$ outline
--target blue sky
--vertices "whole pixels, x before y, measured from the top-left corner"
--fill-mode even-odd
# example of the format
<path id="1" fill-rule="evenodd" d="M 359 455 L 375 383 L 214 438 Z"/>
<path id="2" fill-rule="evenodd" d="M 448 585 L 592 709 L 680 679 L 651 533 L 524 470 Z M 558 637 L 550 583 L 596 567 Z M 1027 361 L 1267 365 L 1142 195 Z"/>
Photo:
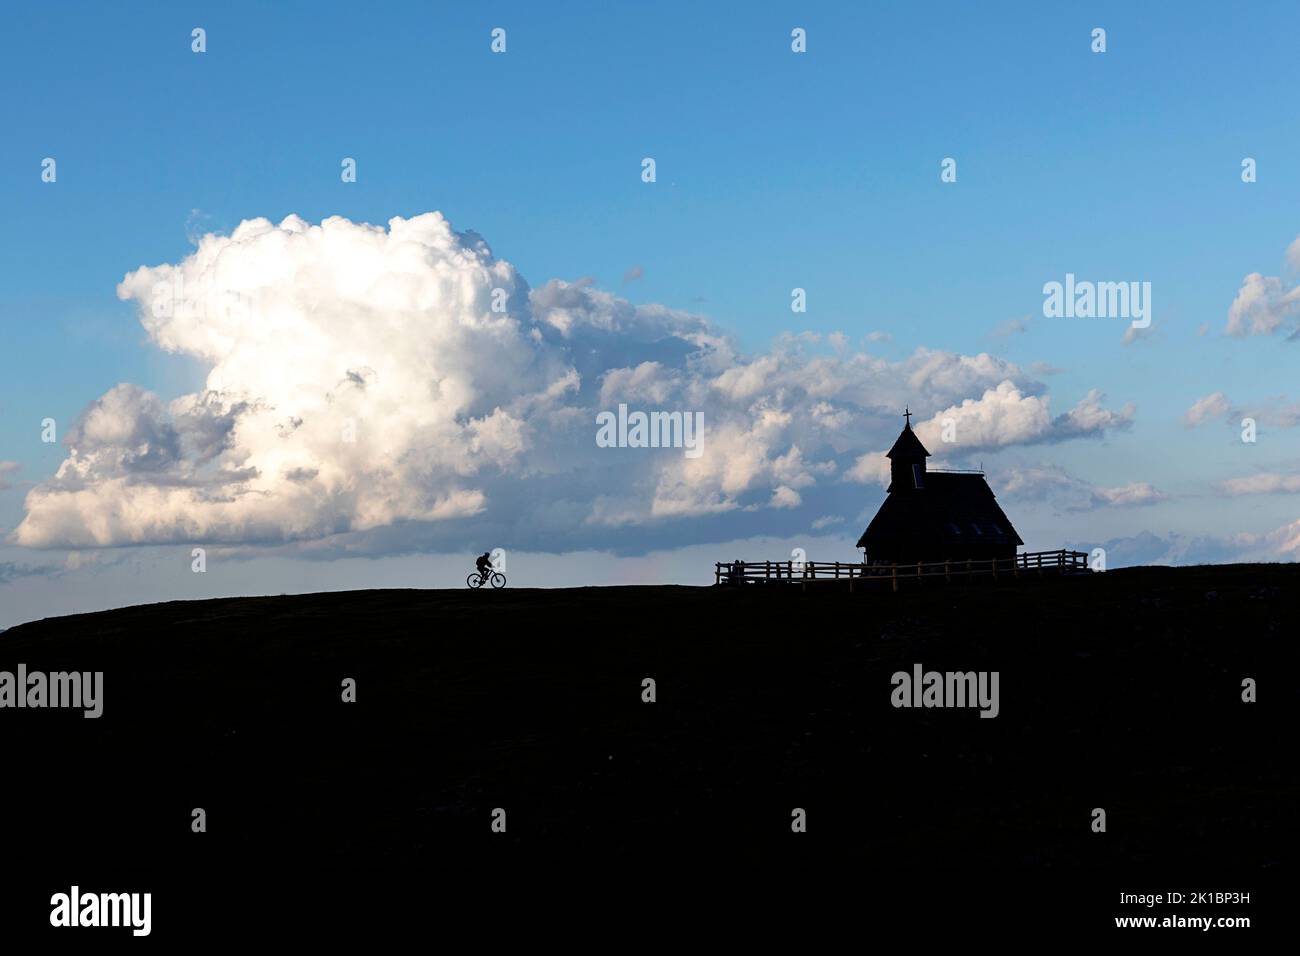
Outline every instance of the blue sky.
<path id="1" fill-rule="evenodd" d="M 170 399 L 203 387 L 205 363 L 161 350 L 114 289 L 135 268 L 182 262 L 198 233 L 226 233 L 254 217 L 379 223 L 439 210 L 457 230 L 474 230 L 536 290 L 551 279 L 582 280 L 641 306 L 657 304 L 704 317 L 753 357 L 784 333 L 842 333 L 873 356 L 901 364 L 919 348 L 995 356 L 1036 373 L 1059 415 L 1097 388 L 1110 408 L 1133 403 L 1132 423 L 1092 438 L 981 452 L 985 465 L 1053 466 L 1094 487 L 1149 482 L 1162 499 L 1139 508 L 1079 509 L 1033 501 L 1007 507 L 1043 547 L 1154 535 L 1163 542 L 1267 534 L 1296 520 L 1296 492 L 1221 496 L 1216 483 L 1257 474 L 1296 475 L 1296 429 L 1261 424 L 1259 442 L 1246 446 L 1222 416 L 1193 429 L 1182 418 L 1197 399 L 1222 391 L 1234 409 L 1294 404 L 1297 348 L 1284 334 L 1223 335 L 1242 277 L 1255 272 L 1295 285 L 1285 254 L 1300 228 L 1300 132 L 1287 111 L 1295 4 L 892 4 L 805 3 L 665 4 L 229 4 L 31 5 L 8 11 L 0 51 L 4 284 L 0 289 L 0 460 L 17 464 L 0 481 L 0 528 L 23 521 L 25 493 L 54 474 L 69 449 L 38 442 L 42 418 L 73 424 L 89 404 L 123 381 Z M 1154 334 L 1125 345 L 1121 319 L 1044 319 L 1041 286 L 1065 276 L 1153 283 Z M 59 609 L 60 595 L 84 586 L 91 606 L 98 591 L 69 549 L 9 545 L 0 548 L 0 566 L 62 569 L 0 582 L 16 608 L 0 624 Z M 785 543 L 809 537 L 817 491 L 804 489 L 800 514 L 755 512 L 709 532 L 719 545 L 763 534 Z M 710 542 L 661 523 L 644 531 L 663 564 L 626 572 L 688 581 Z M 630 557 L 636 545 L 595 541 L 534 576 L 539 584 L 592 579 L 606 546 Z M 821 545 L 851 557 L 857 514 Z M 144 600 L 169 590 L 146 575 L 134 590 Z M 491 28 L 507 30 L 507 54 L 489 52 Z M 357 183 L 340 182 L 340 158 L 357 159 Z M 942 158 L 957 158 L 958 182 L 939 182 Z M 807 29 L 808 53 L 791 53 L 791 28 Z M 807 289 L 808 312 L 790 312 L 791 288 Z M 208 52 L 191 52 L 190 29 L 206 28 Z M 1258 160 L 1258 182 L 1241 182 L 1242 157 Z M 42 158 L 57 159 L 57 183 L 40 181 Z M 1092 28 L 1107 29 L 1107 52 L 1090 52 Z M 657 183 L 639 179 L 644 156 L 656 159 Z M 121 561 L 114 547 L 96 551 L 95 566 Z M 871 511 L 880 489 L 861 487 L 862 508 Z M 299 591 L 313 575 L 278 571 Z"/>

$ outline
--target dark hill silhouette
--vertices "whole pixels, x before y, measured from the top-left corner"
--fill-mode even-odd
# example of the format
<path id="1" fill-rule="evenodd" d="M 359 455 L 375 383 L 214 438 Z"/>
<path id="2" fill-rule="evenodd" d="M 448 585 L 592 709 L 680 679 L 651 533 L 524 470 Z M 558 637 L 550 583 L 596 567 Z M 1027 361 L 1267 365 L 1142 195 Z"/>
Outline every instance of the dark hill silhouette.
<path id="1" fill-rule="evenodd" d="M 1283 855 L 1281 832 L 1298 796 L 1293 762 L 1276 759 L 1281 710 L 1294 702 L 1291 677 L 1300 567 L 1284 565 L 1122 570 L 1075 579 L 872 594 L 751 593 L 750 589 L 635 587 L 487 592 L 388 590 L 166 603 L 42 621 L 12 628 L 0 638 L 0 668 L 104 670 L 104 717 L 26 710 L 5 712 L 6 731 L 7 816 L 26 822 L 5 845 L 91 861 L 119 852 L 140 863 L 230 862 L 269 852 L 299 860 L 397 862 L 489 853 L 547 854 L 559 847 L 605 853 L 687 844 L 813 864 L 859 857 L 931 865 L 1268 864 Z M 973 711 L 892 709 L 890 675 L 919 662 L 928 668 L 1001 671 L 1001 714 L 985 721 Z M 1260 682 L 1260 703 L 1242 704 L 1239 682 L 1249 675 Z M 1110 832 L 1091 834 L 1088 813 L 1106 807 Z M 793 807 L 808 810 L 809 834 L 789 832 Z M 493 807 L 508 809 L 507 834 L 488 831 Z M 209 834 L 189 832 L 193 807 L 207 810 Z M 358 703 L 341 703 L 340 683 L 356 678 Z M 658 702 L 642 703 L 641 680 L 657 680 Z"/>

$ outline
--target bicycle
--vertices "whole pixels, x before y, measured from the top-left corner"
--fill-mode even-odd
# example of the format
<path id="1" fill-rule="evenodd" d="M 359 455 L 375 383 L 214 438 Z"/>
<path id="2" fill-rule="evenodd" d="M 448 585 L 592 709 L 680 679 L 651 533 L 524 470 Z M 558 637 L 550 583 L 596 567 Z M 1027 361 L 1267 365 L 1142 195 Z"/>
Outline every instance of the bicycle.
<path id="1" fill-rule="evenodd" d="M 492 588 L 497 589 L 504 587 L 507 582 L 506 576 L 502 572 L 494 571 L 482 576 L 478 571 L 471 573 L 467 578 L 467 585 L 472 589 L 477 589 L 482 587 L 486 583 L 490 583 Z"/>

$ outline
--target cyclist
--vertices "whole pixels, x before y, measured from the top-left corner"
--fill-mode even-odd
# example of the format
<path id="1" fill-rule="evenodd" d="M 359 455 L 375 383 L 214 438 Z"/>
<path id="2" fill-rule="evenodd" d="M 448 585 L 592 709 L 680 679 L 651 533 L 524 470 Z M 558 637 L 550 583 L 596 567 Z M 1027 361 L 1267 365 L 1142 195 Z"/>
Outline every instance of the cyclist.
<path id="1" fill-rule="evenodd" d="M 486 552 L 476 559 L 476 567 L 481 578 L 486 582 L 493 571 L 490 552 Z"/>

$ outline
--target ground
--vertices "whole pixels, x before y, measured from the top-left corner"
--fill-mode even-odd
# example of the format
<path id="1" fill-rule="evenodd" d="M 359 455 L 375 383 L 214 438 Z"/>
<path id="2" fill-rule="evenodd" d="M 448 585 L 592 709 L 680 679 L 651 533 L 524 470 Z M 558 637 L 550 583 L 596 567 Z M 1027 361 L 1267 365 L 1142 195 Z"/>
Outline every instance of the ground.
<path id="1" fill-rule="evenodd" d="M 1085 576 L 849 592 L 842 587 L 623 587 L 544 590 L 382 590 L 169 603 L 33 622 L 0 634 L 0 669 L 104 671 L 104 716 L 37 710 L 0 710 L 5 776 L 6 851 L 63 859 L 84 874 L 111 860 L 174 869 L 257 865 L 414 867 L 470 861 L 599 859 L 615 869 L 652 857 L 688 868 L 705 859 L 813 871 L 840 865 L 1056 872 L 1150 866 L 1178 872 L 1251 873 L 1293 865 L 1297 784 L 1292 739 L 1300 567 L 1289 565 L 1122 569 Z M 1000 672 L 1000 715 L 989 720 L 968 709 L 899 709 L 891 706 L 892 673 L 924 669 Z M 191 810 L 206 810 L 207 833 L 191 833 Z M 1258 681 L 1258 703 L 1242 702 L 1243 679 Z M 806 811 L 807 833 L 791 833 L 793 809 Z M 506 833 L 491 832 L 493 809 L 506 810 Z M 1092 832 L 1093 808 L 1106 810 L 1107 832 Z M 356 703 L 341 700 L 344 679 L 356 680 Z M 643 679 L 656 681 L 657 701 L 643 702 Z"/>

